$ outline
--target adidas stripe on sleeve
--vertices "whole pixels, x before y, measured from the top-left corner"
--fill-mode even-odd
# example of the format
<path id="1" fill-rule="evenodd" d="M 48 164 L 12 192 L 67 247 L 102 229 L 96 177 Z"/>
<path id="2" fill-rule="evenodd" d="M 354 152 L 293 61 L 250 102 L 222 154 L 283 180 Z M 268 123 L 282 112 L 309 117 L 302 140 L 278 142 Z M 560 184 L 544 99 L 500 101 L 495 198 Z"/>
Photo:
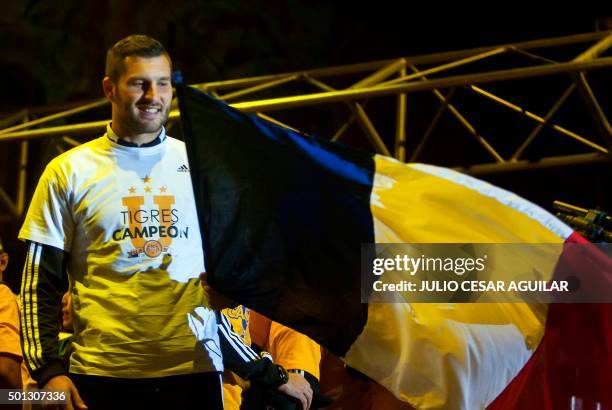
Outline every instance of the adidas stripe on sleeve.
<path id="1" fill-rule="evenodd" d="M 38 382 L 39 386 L 44 386 L 49 379 L 57 375 L 65 374 L 58 352 L 58 338 L 61 316 L 61 298 L 68 288 L 68 284 L 65 268 L 66 252 L 50 246 L 29 241 L 27 254 L 23 272 L 20 296 L 22 308 L 20 313 L 21 317 L 22 347 L 24 360 L 33 378 Z"/>

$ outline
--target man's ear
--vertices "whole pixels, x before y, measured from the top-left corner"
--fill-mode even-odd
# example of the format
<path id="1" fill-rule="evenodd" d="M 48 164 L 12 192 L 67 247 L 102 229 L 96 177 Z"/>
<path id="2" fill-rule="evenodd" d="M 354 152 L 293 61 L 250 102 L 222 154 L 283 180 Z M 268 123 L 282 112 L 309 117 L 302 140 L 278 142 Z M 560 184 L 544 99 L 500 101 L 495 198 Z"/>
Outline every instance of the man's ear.
<path id="1" fill-rule="evenodd" d="M 112 103 L 116 102 L 115 99 L 115 92 L 116 88 L 115 84 L 110 77 L 106 76 L 105 76 L 102 81 L 102 87 L 105 95 Z"/>

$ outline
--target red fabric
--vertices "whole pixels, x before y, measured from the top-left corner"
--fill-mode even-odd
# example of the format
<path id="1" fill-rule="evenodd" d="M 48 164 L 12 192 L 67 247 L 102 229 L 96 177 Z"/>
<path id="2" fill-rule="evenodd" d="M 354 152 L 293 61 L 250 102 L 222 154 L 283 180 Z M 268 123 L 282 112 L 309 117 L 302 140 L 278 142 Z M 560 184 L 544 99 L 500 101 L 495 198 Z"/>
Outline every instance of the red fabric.
<path id="1" fill-rule="evenodd" d="M 537 350 L 518 375 L 488 408 L 489 410 L 512 409 L 536 409 L 540 410 L 567 409 L 605 409 L 612 408 L 612 304 L 550 304 L 545 334 Z M 610 289 L 610 259 L 595 248 L 586 263 L 583 257 L 565 261 L 576 268 L 590 262 L 589 272 L 596 265 L 600 266 L 598 279 L 605 289 Z M 565 243 L 590 244 L 587 240 L 574 233 Z M 577 255 L 571 251 L 569 256 L 564 253 L 565 257 L 571 259 Z"/>

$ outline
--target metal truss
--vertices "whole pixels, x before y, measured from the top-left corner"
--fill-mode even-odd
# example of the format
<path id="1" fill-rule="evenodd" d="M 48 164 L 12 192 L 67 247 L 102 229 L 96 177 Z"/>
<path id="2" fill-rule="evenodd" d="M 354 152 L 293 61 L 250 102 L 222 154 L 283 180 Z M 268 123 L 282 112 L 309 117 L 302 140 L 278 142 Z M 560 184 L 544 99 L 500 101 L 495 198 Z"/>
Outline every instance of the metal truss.
<path id="1" fill-rule="evenodd" d="M 475 140 L 491 160 L 481 163 L 465 163 L 458 169 L 469 174 L 481 174 L 610 161 L 612 145 L 612 128 L 587 78 L 587 73 L 612 68 L 612 57 L 603 56 L 612 45 L 612 31 L 607 31 L 478 48 L 287 73 L 197 84 L 195 86 L 245 112 L 251 112 L 285 127 L 293 128 L 268 114 L 273 111 L 292 110 L 313 106 L 330 107 L 340 103 L 349 108 L 347 121 L 339 128 L 326 133 L 335 141 L 342 139 L 350 125 L 357 124 L 375 152 L 409 162 L 418 161 L 426 145 L 435 143 L 434 132 L 444 114 L 448 114 L 464 128 L 466 136 Z M 28 162 L 28 140 L 40 138 L 59 137 L 54 143 L 58 152 L 79 144 L 71 135 L 99 135 L 110 120 L 54 126 L 48 124 L 107 104 L 106 100 L 98 100 L 33 120 L 26 110 L 0 121 L 0 142 L 20 140 L 17 192 L 14 199 L 0 186 L 0 201 L 19 219 L 24 210 Z M 513 112 L 535 125 L 510 156 L 500 154 L 495 136 L 484 136 L 452 100 L 458 89 Z M 568 85 L 545 113 L 535 113 L 487 89 L 490 84 L 554 76 L 567 78 Z M 420 93 L 432 94 L 440 105 L 423 135 L 410 138 L 414 148 L 409 152 L 407 148 L 406 121 L 408 111 L 407 96 Z M 581 135 L 553 122 L 554 117 L 570 96 L 577 91 L 599 133 L 597 137 Z M 544 152 L 537 161 L 524 159 L 525 151 L 545 128 L 552 130 L 562 138 L 574 141 L 578 153 L 554 157 Z M 366 110 L 369 100 L 390 96 L 395 99 L 395 138 L 382 136 Z M 481 70 L 480 65 L 509 55 L 519 56 L 523 62 L 509 68 Z M 566 61 L 556 61 L 544 55 L 549 50 L 568 49 L 579 48 L 581 52 Z M 293 85 L 298 84 L 314 87 L 315 93 L 295 94 Z M 179 120 L 179 111 L 171 110 L 169 122 Z M 255 98 L 263 92 L 274 98 Z M 353 79 L 349 86 L 335 86 L 336 82 L 345 84 Z M 393 146 L 385 141 L 394 140 Z M 555 143 L 547 140 L 548 146 Z"/>

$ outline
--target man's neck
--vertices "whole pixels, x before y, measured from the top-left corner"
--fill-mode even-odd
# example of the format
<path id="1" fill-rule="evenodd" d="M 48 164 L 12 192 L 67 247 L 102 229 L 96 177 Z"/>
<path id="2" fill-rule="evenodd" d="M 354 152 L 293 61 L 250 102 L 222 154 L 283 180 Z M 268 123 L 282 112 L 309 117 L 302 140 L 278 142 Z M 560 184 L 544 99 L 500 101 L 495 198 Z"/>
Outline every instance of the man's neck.
<path id="1" fill-rule="evenodd" d="M 152 133 L 135 134 L 131 134 L 123 130 L 115 125 L 115 123 L 111 123 L 111 128 L 117 137 L 122 140 L 139 146 L 145 144 L 149 143 L 155 140 L 162 130 L 160 129 Z"/>

